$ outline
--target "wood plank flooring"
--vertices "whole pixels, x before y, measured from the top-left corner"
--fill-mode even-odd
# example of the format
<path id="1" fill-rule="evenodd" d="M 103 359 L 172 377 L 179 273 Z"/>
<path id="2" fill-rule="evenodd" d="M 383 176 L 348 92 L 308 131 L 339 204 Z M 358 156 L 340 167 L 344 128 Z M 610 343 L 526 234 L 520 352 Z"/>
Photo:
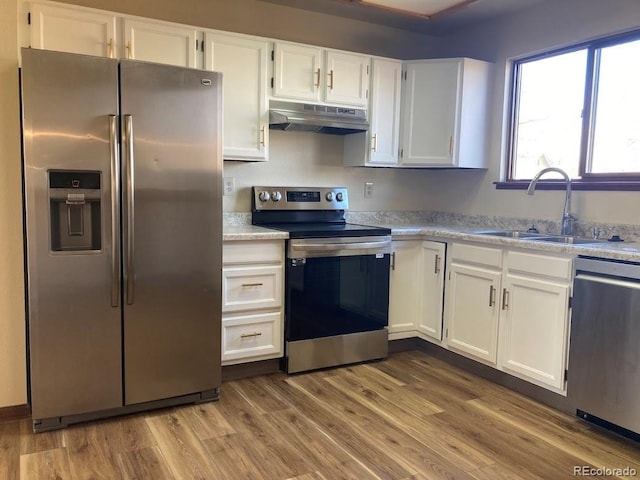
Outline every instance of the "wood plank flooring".
<path id="1" fill-rule="evenodd" d="M 636 476 L 617 478 L 640 478 L 640 445 L 604 431 L 451 366 L 424 353 L 415 351 L 395 354 L 385 361 L 290 376 L 281 373 L 224 383 L 220 402 L 175 408 L 72 426 L 60 431 L 32 434 L 29 420 L 0 423 L 0 480 L 79 479 L 254 479 L 258 480 L 473 479 L 480 480 L 573 479 L 574 466 L 583 466 L 636 469 Z"/>

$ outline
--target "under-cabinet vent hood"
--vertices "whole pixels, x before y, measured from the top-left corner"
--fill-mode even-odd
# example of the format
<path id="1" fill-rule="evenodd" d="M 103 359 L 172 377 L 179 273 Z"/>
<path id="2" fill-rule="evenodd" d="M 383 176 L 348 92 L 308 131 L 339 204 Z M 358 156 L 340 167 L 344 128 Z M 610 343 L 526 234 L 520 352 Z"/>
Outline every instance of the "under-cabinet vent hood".
<path id="1" fill-rule="evenodd" d="M 293 131 L 303 131 L 339 135 L 345 135 L 367 131 L 369 127 L 366 110 L 357 108 L 328 106 L 278 101 L 271 101 L 270 105 L 269 120 L 271 129 Z"/>

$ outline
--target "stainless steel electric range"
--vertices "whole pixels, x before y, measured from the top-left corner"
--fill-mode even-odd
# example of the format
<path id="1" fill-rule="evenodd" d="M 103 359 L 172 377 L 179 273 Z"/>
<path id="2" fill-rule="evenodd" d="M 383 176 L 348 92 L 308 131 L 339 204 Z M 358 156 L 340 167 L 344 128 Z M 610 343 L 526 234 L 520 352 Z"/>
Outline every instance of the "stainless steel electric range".
<path id="1" fill-rule="evenodd" d="M 282 370 L 291 373 L 387 357 L 388 351 L 388 310 L 391 231 L 386 228 L 346 223 L 345 212 L 348 208 L 348 193 L 346 188 L 286 187 L 252 187 L 252 224 L 286 231 L 290 234 L 286 244 L 285 300 L 285 355 Z"/>

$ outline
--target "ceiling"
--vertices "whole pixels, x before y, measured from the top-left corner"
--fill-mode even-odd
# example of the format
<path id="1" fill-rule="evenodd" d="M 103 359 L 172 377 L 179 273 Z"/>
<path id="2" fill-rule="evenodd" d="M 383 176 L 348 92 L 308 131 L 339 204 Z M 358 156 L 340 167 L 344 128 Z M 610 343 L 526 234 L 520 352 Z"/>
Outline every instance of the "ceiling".
<path id="1" fill-rule="evenodd" d="M 451 2 L 460 4 L 459 8 L 451 8 L 429 18 L 422 17 L 414 14 L 408 14 L 363 3 L 359 0 L 259 0 L 266 2 L 368 22 L 429 35 L 445 35 L 475 24 L 532 7 L 548 0 L 480 0 Z M 434 0 L 423 0 L 428 3 Z M 413 4 L 419 3 L 413 0 Z"/>

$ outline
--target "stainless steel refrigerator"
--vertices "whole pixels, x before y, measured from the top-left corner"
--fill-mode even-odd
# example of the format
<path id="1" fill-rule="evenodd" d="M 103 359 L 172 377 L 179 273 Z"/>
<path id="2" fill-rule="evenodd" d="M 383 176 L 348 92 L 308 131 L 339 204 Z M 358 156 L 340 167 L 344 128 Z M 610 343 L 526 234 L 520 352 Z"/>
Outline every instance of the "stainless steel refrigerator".
<path id="1" fill-rule="evenodd" d="M 23 118 L 24 178 L 31 409 L 35 431 L 59 428 L 78 421 L 177 404 L 218 399 L 221 379 L 220 355 L 222 218 L 221 89 L 222 76 L 218 73 L 154 64 L 23 48 L 21 73 Z"/>

